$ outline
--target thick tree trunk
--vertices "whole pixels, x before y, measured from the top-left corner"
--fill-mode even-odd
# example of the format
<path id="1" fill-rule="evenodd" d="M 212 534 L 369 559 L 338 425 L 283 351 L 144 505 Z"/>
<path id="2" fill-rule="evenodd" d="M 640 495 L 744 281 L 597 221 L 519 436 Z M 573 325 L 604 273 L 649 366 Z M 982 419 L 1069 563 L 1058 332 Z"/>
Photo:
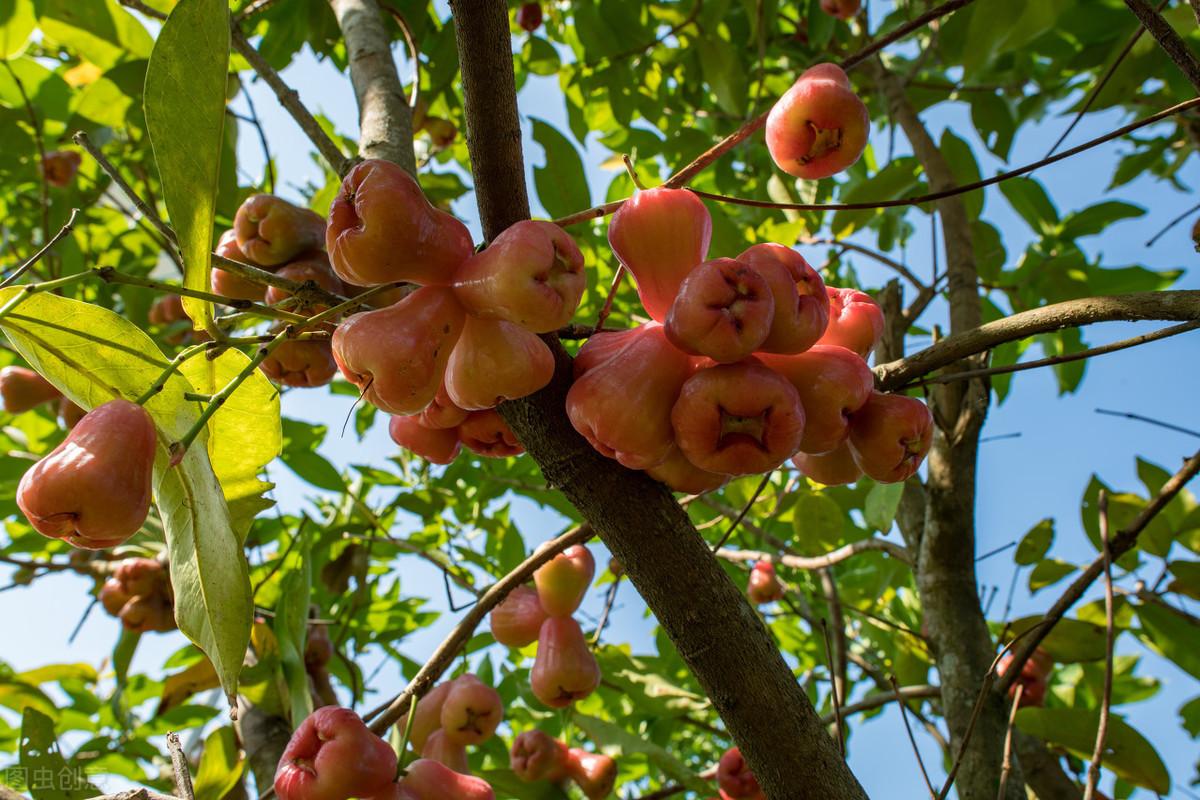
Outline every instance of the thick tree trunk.
<path id="1" fill-rule="evenodd" d="M 975 502 L 978 441 L 989 403 L 988 389 L 980 381 L 964 381 L 935 388 L 931 400 L 938 427 L 928 461 L 924 523 L 920 531 L 917 553 L 917 581 L 924 611 L 924 619 L 936 652 L 945 714 L 956 753 L 963 745 L 983 679 L 993 658 L 993 645 L 977 594 L 975 566 Z M 961 197 L 951 197 L 937 203 L 945 237 L 951 334 L 961 333 L 980 326 L 981 314 L 970 222 Z M 1001 698 L 989 692 L 966 747 L 956 785 L 962 800 L 994 800 L 1003 759 L 1002 747 L 1007 726 L 1006 711 Z M 876 61 L 872 69 L 885 97 L 893 121 L 904 130 L 934 192 L 957 184 L 947 162 L 907 98 L 902 82 Z M 1017 768 L 1008 780 L 1007 800 L 1023 800 L 1025 794 L 1021 773 Z"/>
<path id="2" fill-rule="evenodd" d="M 596 453 L 572 428 L 565 414 L 565 396 L 570 383 L 570 360 L 555 339 L 549 339 L 559 362 L 552 384 L 529 398 L 504 404 L 500 410 L 552 486 L 562 491 L 609 546 L 711 699 L 771 800 L 836 800 L 865 797 L 759 617 L 728 577 L 665 487 Z M 456 0 L 453 4 L 461 65 L 468 143 L 485 237 L 490 239 L 512 223 L 528 217 L 507 8 L 504 0 Z"/>

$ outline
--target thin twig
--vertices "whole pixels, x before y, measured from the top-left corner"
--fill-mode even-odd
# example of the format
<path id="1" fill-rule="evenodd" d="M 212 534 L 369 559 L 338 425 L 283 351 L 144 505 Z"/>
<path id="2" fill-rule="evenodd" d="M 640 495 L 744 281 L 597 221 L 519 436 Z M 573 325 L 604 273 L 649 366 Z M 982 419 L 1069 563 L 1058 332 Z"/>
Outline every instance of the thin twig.
<path id="1" fill-rule="evenodd" d="M 1104 559 L 1106 636 L 1105 675 L 1095 744 L 1088 770 L 1083 800 L 1093 800 L 1098 785 L 1109 720 L 1113 682 L 1115 630 L 1114 613 L 1114 593 L 1112 577 L 1112 554 L 1110 548 L 1110 537 L 1107 492 L 1101 489 L 1098 500 L 1099 526 Z"/>
<path id="2" fill-rule="evenodd" d="M 1024 690 L 1024 685 L 1019 683 L 1016 687 L 1013 696 L 1008 720 L 1003 752 L 1004 754 L 997 795 L 997 800 L 1004 800 L 1006 793 L 1006 787 L 1012 768 L 1012 756 L 1015 721 L 1015 717 L 1020 705 L 1021 698 Z"/>
<path id="3" fill-rule="evenodd" d="M 1200 204 L 1196 204 L 1172 220 L 1145 243 L 1147 248 L 1154 246 L 1159 239 L 1177 225 L 1182 222 L 1196 212 L 1200 210 Z"/>
<path id="4" fill-rule="evenodd" d="M 864 255 L 895 271 L 907 280 L 915 287 L 919 289 L 926 289 L 926 284 L 922 281 L 903 264 L 882 253 L 849 240 L 840 240 L 831 238 L 807 237 L 799 240 L 800 245 L 824 245 L 837 247 Z"/>
<path id="5" fill-rule="evenodd" d="M 267 191 L 273 194 L 275 190 L 275 172 L 270 149 L 264 128 L 258 115 L 252 96 L 239 77 L 238 82 L 250 113 L 249 122 L 257 132 L 264 155 L 265 167 L 267 182 Z"/>
<path id="6" fill-rule="evenodd" d="M 923 761 L 921 754 L 908 720 L 906 703 L 901 694 L 901 690 L 894 675 L 889 675 L 888 677 L 895 694 L 894 698 L 899 707 L 902 720 L 909 739 L 921 773 L 928 790 L 930 797 L 936 800 L 937 792 L 932 783 Z"/>
<path id="7" fill-rule="evenodd" d="M 599 644 L 602 634 L 608 623 L 608 620 L 616 600 L 617 593 L 623 577 L 623 575 L 618 575 L 614 580 L 607 592 L 604 607 L 591 642 L 592 649 L 595 649 Z"/>
<path id="8" fill-rule="evenodd" d="M 1200 93 L 1200 61 L 1185 41 L 1168 21 L 1146 0 L 1125 0 L 1126 5 L 1138 18 L 1142 24 L 1155 38 L 1163 51 L 1176 65 L 1193 87 L 1196 92 Z"/>
<path id="9" fill-rule="evenodd" d="M 757 487 L 738 515 L 731 523 L 721 538 L 711 549 L 715 554 L 726 543 L 741 523 L 768 484 L 771 478 L 774 474 L 774 470 L 764 474 Z"/>
<path id="10" fill-rule="evenodd" d="M 599 313 L 595 324 L 591 331 L 591 335 L 600 332 L 611 311 L 617 293 L 625 276 L 626 271 L 623 264 L 618 264 L 616 272 L 614 276 L 608 293 Z"/>
<path id="11" fill-rule="evenodd" d="M 1099 414 L 1124 418 L 1143 422 L 1157 426 L 1165 429 L 1195 437 L 1200 438 L 1200 431 L 1198 431 L 1132 412 L 1118 411 L 1098 408 L 1094 411 Z"/>
<path id="12" fill-rule="evenodd" d="M 845 741 L 836 674 L 827 621 L 823 617 L 819 622 L 822 629 L 827 659 L 830 666 L 831 686 L 831 698 L 834 711 L 834 721 L 839 750 L 844 760 L 846 754 Z"/>
<path id="13" fill-rule="evenodd" d="M 744 561 L 748 562 L 767 561 L 781 564 L 792 569 L 811 570 L 826 568 L 846 560 L 858 554 L 870 551 L 881 551 L 906 564 L 912 564 L 911 555 L 903 546 L 881 538 L 874 537 L 847 544 L 822 556 L 808 557 L 789 554 L 779 555 L 760 551 L 742 550 L 723 548 L 717 550 L 716 555 L 720 558 L 731 561 Z"/>
<path id="14" fill-rule="evenodd" d="M 173 246 L 178 246 L 178 241 L 174 230 L 164 222 L 154 210 L 144 201 L 107 158 L 98 147 L 93 144 L 85 132 L 79 131 L 73 135 L 73 141 L 87 152 L 133 204 L 141 214 L 143 218 L 150 222 L 165 238 Z"/>
<path id="15" fill-rule="evenodd" d="M 41 122 L 34 105 L 29 97 L 21 80 L 12 67 L 7 58 L 1 60 L 4 66 L 19 92 L 31 126 L 35 145 L 39 159 L 39 196 L 41 216 L 41 230 L 43 239 L 49 236 L 49 188 L 47 170 L 47 156 L 43 141 L 43 130 Z M 52 278 L 57 276 L 52 269 L 49 274 Z"/>
<path id="16" fill-rule="evenodd" d="M 410 92 L 409 103 L 410 109 L 415 110 L 418 106 L 420 86 L 420 52 L 411 27 L 402 13 L 397 9 L 385 2 L 382 7 L 389 13 L 400 28 L 407 47 L 413 66 L 412 88 Z"/>
<path id="17" fill-rule="evenodd" d="M 10 275 L 0 282 L 0 289 L 12 285 L 60 241 L 70 233 L 76 221 L 79 212 L 79 208 L 72 208 L 68 221 L 63 226 L 45 245 L 22 264 Z"/>
<path id="18" fill-rule="evenodd" d="M 174 780 L 178 796 L 184 800 L 195 800 L 195 796 L 190 772 L 186 756 L 183 751 L 178 734 L 174 732 L 168 732 L 166 736 L 174 776 Z"/>

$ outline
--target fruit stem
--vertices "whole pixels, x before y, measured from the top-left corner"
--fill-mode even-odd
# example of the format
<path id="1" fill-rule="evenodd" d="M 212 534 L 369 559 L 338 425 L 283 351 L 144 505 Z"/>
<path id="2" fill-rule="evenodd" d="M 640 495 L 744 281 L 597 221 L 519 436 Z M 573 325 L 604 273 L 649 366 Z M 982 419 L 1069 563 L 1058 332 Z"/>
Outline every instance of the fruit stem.
<path id="1" fill-rule="evenodd" d="M 636 172 L 631 156 L 625 153 L 622 157 L 625 168 L 630 178 L 638 190 L 645 190 L 645 187 Z"/>
<path id="2" fill-rule="evenodd" d="M 161 374 L 141 396 L 133 402 L 139 405 L 143 405 L 162 390 L 173 373 L 187 360 L 205 350 L 208 343 L 200 343 L 181 350 L 168 364 Z"/>
<path id="3" fill-rule="evenodd" d="M 397 768 L 397 780 L 406 774 L 405 769 L 408 758 L 408 745 L 414 723 L 416 710 L 418 702 L 418 695 L 414 693 L 411 699 L 405 727 L 401 740 Z"/>
<path id="4" fill-rule="evenodd" d="M 161 292 L 199 299 L 218 304 L 232 307 L 240 311 L 251 313 L 256 316 L 277 319 L 294 323 L 305 322 L 307 318 L 301 315 L 245 300 L 230 298 L 214 293 L 191 289 L 181 286 L 121 273 L 114 268 L 107 266 L 91 271 L 104 282 L 138 286 Z"/>

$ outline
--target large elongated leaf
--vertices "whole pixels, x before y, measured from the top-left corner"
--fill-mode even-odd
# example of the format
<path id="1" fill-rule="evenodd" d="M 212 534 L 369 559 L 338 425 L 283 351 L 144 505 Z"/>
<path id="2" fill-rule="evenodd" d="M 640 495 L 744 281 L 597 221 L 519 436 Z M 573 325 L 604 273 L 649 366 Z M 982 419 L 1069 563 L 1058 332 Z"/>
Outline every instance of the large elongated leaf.
<path id="1" fill-rule="evenodd" d="M 144 58 L 150 54 L 152 45 L 151 37 L 141 23 L 115 0 L 41 0 L 40 26 L 46 37 L 71 49 L 105 70 L 125 58 Z"/>
<path id="2" fill-rule="evenodd" d="M 1106 752 L 1102 760 L 1103 765 L 1125 780 L 1163 795 L 1170 793 L 1171 780 L 1166 768 L 1153 745 L 1119 716 L 1114 715 L 1110 717 L 1106 741 Z M 1030 708 L 1021 709 L 1016 716 L 1016 725 L 1022 730 L 1048 742 L 1061 745 L 1082 759 L 1090 759 L 1094 747 L 1098 723 L 1098 710 L 1077 708 Z"/>
<path id="3" fill-rule="evenodd" d="M 15 0 L 0 5 L 0 58 L 7 59 L 20 54 L 36 24 L 36 13 L 32 0 Z"/>
<path id="4" fill-rule="evenodd" d="M 185 266 L 184 285 L 206 291 L 208 286 L 213 224 L 219 180 L 230 42 L 227 0 L 180 0 L 164 24 L 150 57 L 144 94 L 144 107 L 147 127 L 161 179 L 163 194 L 170 220 L 177 233 Z M 194 298 L 183 298 L 184 308 L 200 329 L 211 319 L 211 304 Z"/>
<path id="5" fill-rule="evenodd" d="M 183 395 L 196 389 L 177 372 L 165 384 L 164 390 L 144 403 L 159 431 L 154 493 L 165 531 L 176 598 L 175 616 L 180 630 L 211 658 L 227 694 L 233 696 L 249 636 L 251 611 L 248 569 L 239 539 L 234 533 L 220 484 L 212 469 L 207 450 L 208 432 L 202 432 L 177 468 L 169 468 L 168 445 L 184 437 L 199 415 Z M 0 327 L 27 362 L 74 402 L 87 410 L 117 397 L 136 400 L 159 376 L 168 362 L 154 342 L 136 326 L 110 310 L 79 301 L 44 293 L 31 296 L 0 322 Z M 0 292 L 0 305 L 23 290 L 16 286 Z"/>
<path id="6" fill-rule="evenodd" d="M 291 704 L 291 716 L 293 727 L 298 726 L 312 711 L 312 702 L 304 659 L 309 601 L 311 593 L 311 569 L 309 555 L 309 538 L 305 537 L 303 525 L 297 533 L 304 538 L 297 550 L 299 563 L 287 572 L 281 583 L 280 596 L 275 608 L 275 623 L 274 628 L 279 645 L 281 666 L 288 686 Z"/>
<path id="7" fill-rule="evenodd" d="M 708 784 L 691 771 L 670 752 L 645 738 L 634 735 L 612 723 L 582 714 L 576 713 L 573 718 L 576 725 L 587 734 L 590 739 L 598 744 L 618 747 L 625 753 L 642 753 L 667 776 L 685 786 L 690 790 L 703 793 L 710 790 Z"/>
<path id="8" fill-rule="evenodd" d="M 1143 629 L 1141 637 L 1148 645 L 1196 678 L 1200 678 L 1200 629 L 1193 618 L 1184 615 L 1167 605 L 1147 601 L 1138 606 L 1138 616 Z"/>
<path id="9" fill-rule="evenodd" d="M 533 139 L 545 149 L 545 164 L 534 168 L 534 179 L 539 201 L 550 215 L 557 217 L 585 209 L 592 203 L 586 177 L 578 151 L 557 129 L 545 122 L 535 118 L 533 122 Z"/>

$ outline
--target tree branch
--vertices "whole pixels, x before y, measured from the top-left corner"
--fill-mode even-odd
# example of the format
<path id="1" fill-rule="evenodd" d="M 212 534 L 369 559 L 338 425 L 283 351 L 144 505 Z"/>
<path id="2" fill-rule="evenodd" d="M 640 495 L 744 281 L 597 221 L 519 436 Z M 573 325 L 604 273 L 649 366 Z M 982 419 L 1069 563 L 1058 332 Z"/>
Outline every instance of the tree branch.
<path id="1" fill-rule="evenodd" d="M 527 398 L 502 404 L 499 409 L 551 485 L 559 489 L 576 506 L 616 556 L 710 699 L 745 755 L 766 793 L 777 800 L 839 800 L 865 797 L 763 623 L 725 573 L 667 488 L 600 455 L 573 429 L 565 413 L 565 396 L 570 384 L 570 362 L 556 338 L 548 338 L 559 362 L 555 377 L 546 388 Z M 517 220 L 528 218 L 506 3 L 501 0 L 457 0 L 453 4 L 463 83 L 468 143 L 485 238 L 491 238 Z"/>
<path id="2" fill-rule="evenodd" d="M 416 164 L 413 149 L 412 110 L 407 103 L 391 51 L 389 36 L 376 0 L 329 0 L 345 40 L 351 79 L 358 104 L 360 125 L 359 151 L 362 157 L 384 159 L 396 163 L 415 176 Z"/>
<path id="3" fill-rule="evenodd" d="M 815 557 L 805 557 L 794 555 L 780 555 L 763 552 L 723 548 L 717 551 L 717 556 L 725 560 L 743 562 L 767 561 L 781 564 L 790 568 L 802 570 L 823 569 L 846 560 L 860 553 L 871 551 L 881 551 L 906 564 L 912 564 L 910 553 L 902 546 L 881 538 L 868 538 L 843 546 L 824 555 Z"/>
<path id="4" fill-rule="evenodd" d="M 1018 313 L 948 337 L 908 357 L 875 366 L 876 383 L 881 390 L 888 391 L 902 387 L 925 375 L 959 361 L 968 356 L 984 352 L 1005 343 L 1067 328 L 1109 321 L 1175 321 L 1186 322 L 1200 320 L 1200 290 L 1174 290 L 1076 299 Z"/>
<path id="5" fill-rule="evenodd" d="M 1198 93 L 1200 93 L 1200 62 L 1184 40 L 1153 6 L 1146 0 L 1125 0 L 1126 4 L 1146 29 L 1152 34 L 1166 54 L 1176 65 Z"/>

